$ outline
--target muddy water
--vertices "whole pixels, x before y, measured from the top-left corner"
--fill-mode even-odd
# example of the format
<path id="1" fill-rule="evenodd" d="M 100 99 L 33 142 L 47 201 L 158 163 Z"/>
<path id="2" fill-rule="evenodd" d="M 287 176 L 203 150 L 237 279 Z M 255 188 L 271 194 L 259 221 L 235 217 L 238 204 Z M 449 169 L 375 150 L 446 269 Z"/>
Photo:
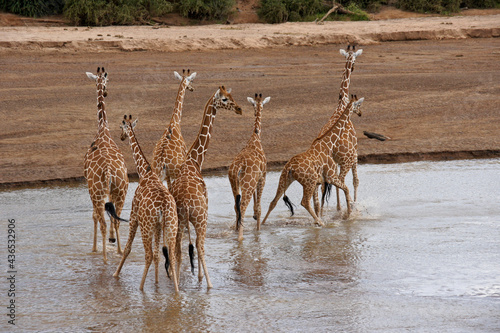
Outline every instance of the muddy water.
<path id="1" fill-rule="evenodd" d="M 350 220 L 341 220 L 332 202 L 326 211 L 324 228 L 313 228 L 308 212 L 297 206 L 295 217 L 290 217 L 283 203 L 279 203 L 260 233 L 253 231 L 254 223 L 249 209 L 244 241 L 239 245 L 231 228 L 234 218 L 229 183 L 226 177 L 207 177 L 210 205 L 208 234 L 206 247 L 208 266 L 214 288 L 207 292 L 205 280 L 201 284 L 190 272 L 184 256 L 179 295 L 174 295 L 172 284 L 162 272 L 159 284 L 155 285 L 151 270 L 143 293 L 138 290 L 143 268 L 143 250 L 140 237 L 136 237 L 132 252 L 118 279 L 111 277 L 120 259 L 113 244 L 108 245 L 109 264 L 103 264 L 101 253 L 91 253 L 92 239 L 91 204 L 85 186 L 48 187 L 0 192 L 1 230 L 4 235 L 0 262 L 3 274 L 7 273 L 7 219 L 15 219 L 16 227 L 16 326 L 8 325 L 6 315 L 1 316 L 0 328 L 4 331 L 136 331 L 193 332 L 204 331 L 291 332 L 374 331 L 499 332 L 500 321 L 500 160 L 486 160 L 378 165 L 361 165 L 359 169 L 360 185 L 358 202 Z M 275 192 L 279 174 L 269 173 L 262 206 L 264 213 Z M 299 205 L 302 189 L 296 184 L 287 192 L 292 201 Z M 4 280 L 0 285 L 0 303 L 7 306 L 9 284 Z M 131 185 L 123 217 L 128 217 L 135 183 Z M 121 237 L 124 244 L 128 236 L 128 226 L 122 223 Z"/>

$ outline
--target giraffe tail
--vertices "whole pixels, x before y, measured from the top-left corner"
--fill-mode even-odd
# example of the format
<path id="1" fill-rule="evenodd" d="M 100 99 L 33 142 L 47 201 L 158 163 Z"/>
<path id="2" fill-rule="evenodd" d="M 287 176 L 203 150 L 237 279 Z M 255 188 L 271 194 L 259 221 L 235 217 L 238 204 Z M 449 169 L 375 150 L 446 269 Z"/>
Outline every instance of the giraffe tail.
<path id="1" fill-rule="evenodd" d="M 294 211 L 293 204 L 290 200 L 285 194 L 283 197 L 283 199 L 286 205 L 291 212 L 291 216 L 295 215 L 294 214 Z"/>
<path id="2" fill-rule="evenodd" d="M 333 185 L 328 183 L 329 182 L 324 182 L 322 197 L 322 207 L 325 201 L 328 203 L 329 199 L 331 195 L 331 190 Z"/>
<path id="3" fill-rule="evenodd" d="M 115 207 L 113 203 L 111 202 L 107 202 L 105 205 L 105 210 L 108 214 L 111 217 L 117 220 L 125 222 L 129 222 L 128 220 L 121 218 L 117 215 Z"/>
<path id="4" fill-rule="evenodd" d="M 241 195 L 239 194 L 235 197 L 235 201 L 237 213 L 237 220 L 236 231 L 238 231 L 240 229 L 242 220 L 241 211 Z"/>
<path id="5" fill-rule="evenodd" d="M 288 182 L 289 182 L 288 178 L 291 174 L 292 173 L 292 169 L 290 167 L 288 170 L 284 172 L 283 177 L 283 183 L 280 179 L 280 186 L 284 186 L 283 193 L 283 200 L 285 203 L 285 204 L 291 212 L 291 216 L 295 215 L 294 214 L 294 211 L 293 204 L 285 193 L 285 192 L 289 185 Z"/>
<path id="6" fill-rule="evenodd" d="M 189 218 L 188 220 L 187 227 L 189 243 L 189 254 L 191 269 L 191 271 L 193 275 L 195 274 L 194 271 L 195 266 L 194 265 L 194 247 L 191 240 L 190 233 Z"/>

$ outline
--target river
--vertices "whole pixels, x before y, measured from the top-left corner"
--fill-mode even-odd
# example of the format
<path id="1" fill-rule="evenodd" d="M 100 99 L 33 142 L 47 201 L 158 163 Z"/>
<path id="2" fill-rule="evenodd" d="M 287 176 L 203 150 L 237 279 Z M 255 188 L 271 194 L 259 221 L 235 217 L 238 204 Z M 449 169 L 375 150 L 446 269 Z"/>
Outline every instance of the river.
<path id="1" fill-rule="evenodd" d="M 152 266 L 142 293 L 139 288 L 144 262 L 144 253 L 140 236 L 136 236 L 132 251 L 118 279 L 111 276 L 120 260 L 114 244 L 107 244 L 108 264 L 103 264 L 100 233 L 98 239 L 99 253 L 91 253 L 93 228 L 91 204 L 86 185 L 52 186 L 0 191 L 1 228 L 3 236 L 1 267 L 6 277 L 0 285 L 3 316 L 0 325 L 1 331 L 114 332 L 330 332 L 338 331 L 359 332 L 498 332 L 500 328 L 500 159 L 487 159 L 376 165 L 365 164 L 358 167 L 360 181 L 358 201 L 349 220 L 341 220 L 332 199 L 324 214 L 325 228 L 314 227 L 310 215 L 299 205 L 302 189 L 295 182 L 286 193 L 296 205 L 296 213 L 292 218 L 283 202 L 279 202 L 260 232 L 255 231 L 251 204 L 247 211 L 245 237 L 241 244 L 232 228 L 234 221 L 233 201 L 227 176 L 206 176 L 209 198 L 209 216 L 205 257 L 214 289 L 207 290 L 205 279 L 201 283 L 190 273 L 187 256 L 183 260 L 179 294 L 175 295 L 172 283 L 161 269 L 160 283 L 154 284 L 154 272 Z M 262 207 L 264 216 L 276 190 L 279 173 L 270 171 L 267 178 Z M 15 260 L 9 264 L 7 254 L 9 224 L 15 231 Z M 128 219 L 133 193 L 138 183 L 131 183 L 123 216 Z M 123 247 L 128 237 L 128 224 L 122 222 L 120 231 Z M 9 324 L 9 303 L 14 300 L 15 325 Z M 346 180 L 350 186 L 353 180 L 349 173 Z M 13 286 L 15 295 L 7 296 Z"/>

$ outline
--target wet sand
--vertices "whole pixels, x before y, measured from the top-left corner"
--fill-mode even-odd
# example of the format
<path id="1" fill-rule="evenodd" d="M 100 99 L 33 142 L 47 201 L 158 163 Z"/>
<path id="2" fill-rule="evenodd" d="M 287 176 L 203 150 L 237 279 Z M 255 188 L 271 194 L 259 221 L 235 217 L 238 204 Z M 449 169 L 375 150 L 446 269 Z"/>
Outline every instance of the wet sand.
<path id="1" fill-rule="evenodd" d="M 227 26 L 152 28 L 120 27 L 73 30 L 85 37 L 70 42 L 54 37 L 77 28 L 17 27 L 0 27 L 0 98 L 3 120 L 0 124 L 0 187 L 66 180 L 82 180 L 83 157 L 96 132 L 95 86 L 85 75 L 86 70 L 94 72 L 98 66 L 104 66 L 109 74 L 107 106 L 110 130 L 115 140 L 119 141 L 119 124 L 124 114 L 132 114 L 140 119 L 136 134 L 144 151 L 150 156 L 171 115 L 178 86 L 172 72 L 188 68 L 199 73 L 194 83 L 196 91 L 186 96 L 182 125 L 183 134 L 189 147 L 197 134 L 205 102 L 220 84 L 231 87 L 236 100 L 244 109 L 243 117 L 222 112 L 217 117 L 204 169 L 209 172 L 225 169 L 248 139 L 253 123 L 253 110 L 246 97 L 259 93 L 272 97 L 263 114 L 263 144 L 271 168 L 280 166 L 292 156 L 307 149 L 335 108 L 344 61 L 339 51 L 348 41 L 357 42 L 364 52 L 357 60 L 351 82 L 351 92 L 364 97 L 363 117 L 353 119 L 359 141 L 360 163 L 380 163 L 432 159 L 491 157 L 500 156 L 499 113 L 500 91 L 500 43 L 498 29 L 499 15 L 463 18 L 426 18 L 369 22 L 345 22 L 338 25 L 348 30 L 350 23 L 359 33 L 344 31 L 332 32 L 335 23 L 328 23 L 321 28 L 313 23 L 274 25 L 235 25 Z M 128 143 L 118 142 L 132 174 L 135 170 Z M 392 139 L 384 142 L 366 138 L 362 131 L 381 133 Z M 241 46 L 214 45 L 211 41 L 225 40 L 231 33 Z M 109 38 L 121 40 L 122 45 L 142 44 L 131 52 L 123 52 L 127 49 L 105 41 Z M 170 49 L 170 38 L 178 40 L 171 45 L 184 45 L 185 49 Z M 198 31 L 211 31 L 212 38 L 197 35 Z M 270 41 L 264 45 L 252 45 L 253 41 Z M 141 37 L 129 39 L 115 36 L 132 37 L 135 32 Z M 317 39 L 322 30 L 325 37 Z"/>

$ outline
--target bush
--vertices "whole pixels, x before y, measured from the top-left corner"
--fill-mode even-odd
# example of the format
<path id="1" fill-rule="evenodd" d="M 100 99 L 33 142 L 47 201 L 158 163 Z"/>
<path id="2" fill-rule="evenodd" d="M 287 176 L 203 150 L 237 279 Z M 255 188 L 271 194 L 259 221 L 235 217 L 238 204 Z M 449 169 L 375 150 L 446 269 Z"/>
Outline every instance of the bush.
<path id="1" fill-rule="evenodd" d="M 112 24 L 125 25 L 139 23 L 143 23 L 148 20 L 153 16 L 160 16 L 172 11 L 173 7 L 170 2 L 163 0 L 67 0 L 64 9 L 64 14 L 74 25 L 88 25 L 93 26 L 114 25 Z"/>
<path id="2" fill-rule="evenodd" d="M 261 7 L 258 12 L 259 16 L 268 23 L 280 23 L 288 21 L 303 21 L 304 19 L 328 9 L 324 5 L 322 0 L 261 0 Z"/>
<path id="3" fill-rule="evenodd" d="M 323 0 L 261 0 L 261 7 L 258 13 L 260 17 L 268 23 L 280 23 L 288 21 L 297 21 L 312 20 L 311 17 L 321 18 L 331 8 L 329 4 Z M 356 21 L 363 20 L 369 20 L 368 14 L 362 10 L 360 8 L 355 2 L 350 1 L 345 8 L 356 14 L 348 16 L 350 20 Z M 331 14 L 332 19 L 340 20 L 345 19 L 346 15 Z"/>
<path id="4" fill-rule="evenodd" d="M 269 23 L 280 23 L 288 21 L 289 14 L 285 4 L 283 0 L 261 0 L 261 6 L 258 11 L 258 15 L 265 21 Z"/>
<path id="5" fill-rule="evenodd" d="M 235 4 L 235 0 L 180 0 L 177 5 L 178 11 L 182 16 L 195 19 L 216 20 L 221 20 L 226 18 L 231 13 L 232 9 Z"/>
<path id="6" fill-rule="evenodd" d="M 0 3 L 0 9 L 5 11 L 24 16 L 33 17 L 38 17 L 47 15 L 58 14 L 62 13 L 64 5 L 64 0 L 14 0 L 10 1 L 6 0 L 2 0 Z"/>

